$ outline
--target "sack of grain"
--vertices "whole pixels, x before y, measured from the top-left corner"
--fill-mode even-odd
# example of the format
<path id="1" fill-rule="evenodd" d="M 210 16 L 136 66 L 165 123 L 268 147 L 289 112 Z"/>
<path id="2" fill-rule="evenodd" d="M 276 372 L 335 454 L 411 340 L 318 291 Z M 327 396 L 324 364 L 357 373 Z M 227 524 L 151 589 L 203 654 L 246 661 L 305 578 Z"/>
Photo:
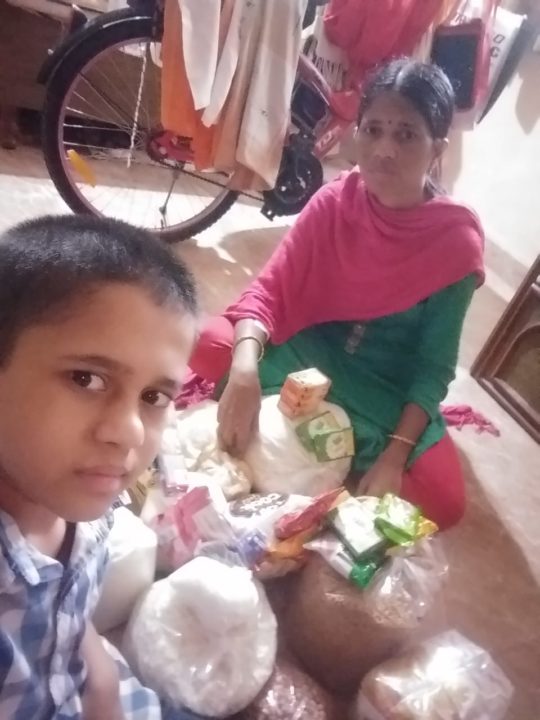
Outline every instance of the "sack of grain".
<path id="1" fill-rule="evenodd" d="M 488 653 L 455 631 L 448 631 L 399 657 L 387 661 L 373 670 L 364 678 L 354 714 L 354 720 L 502 720 L 506 715 L 514 689 L 504 674 L 494 662 Z"/>
<path id="2" fill-rule="evenodd" d="M 248 708 L 242 716 L 243 720 L 340 720 L 336 703 L 325 690 L 324 690 L 294 663 L 287 659 L 279 658 L 271 679 L 255 702 Z"/>
<path id="3" fill-rule="evenodd" d="M 329 690 L 342 695 L 349 695 L 356 691 L 364 675 L 374 667 L 397 653 L 405 643 L 410 641 L 421 619 L 434 602 L 446 569 L 435 540 L 427 540 L 391 559 L 366 590 L 361 590 L 339 575 L 319 556 L 313 557 L 293 585 L 285 622 L 285 630 L 288 645 L 311 675 Z"/>

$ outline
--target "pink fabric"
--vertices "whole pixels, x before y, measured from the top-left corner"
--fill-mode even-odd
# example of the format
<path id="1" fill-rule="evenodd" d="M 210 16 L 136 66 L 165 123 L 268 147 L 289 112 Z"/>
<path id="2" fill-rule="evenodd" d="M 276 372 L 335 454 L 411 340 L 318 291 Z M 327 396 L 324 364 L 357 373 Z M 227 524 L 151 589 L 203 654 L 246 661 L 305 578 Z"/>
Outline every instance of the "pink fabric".
<path id="1" fill-rule="evenodd" d="M 329 40 L 346 52 L 355 82 L 361 82 L 366 73 L 379 64 L 393 57 L 412 54 L 413 50 L 440 12 L 443 0 L 354 0 L 331 0 L 325 11 L 324 22 L 325 31 Z"/>
<path id="2" fill-rule="evenodd" d="M 313 325 L 333 321 L 365 321 L 407 310 L 442 289 L 473 273 L 478 275 L 479 285 L 484 281 L 483 253 L 484 237 L 478 218 L 472 211 L 445 196 L 437 197 L 414 208 L 397 210 L 385 207 L 368 192 L 358 170 L 354 170 L 323 187 L 305 208 L 260 275 L 235 304 L 227 309 L 225 316 L 234 324 L 241 319 L 250 318 L 260 320 L 269 331 L 273 343 L 281 344 L 302 330 Z"/>
<path id="3" fill-rule="evenodd" d="M 465 481 L 458 454 L 455 445 L 447 433 L 441 440 L 421 455 L 404 475 L 401 492 L 401 496 L 422 509 L 425 516 L 437 523 L 441 531 L 456 524 L 462 518 L 465 508 Z"/>
<path id="4" fill-rule="evenodd" d="M 464 405 L 441 406 L 442 413 L 448 426 L 456 427 L 459 431 L 465 426 L 470 425 L 475 426 L 477 434 L 486 432 L 497 437 L 500 437 L 500 431 L 492 422 L 479 412 L 475 411 L 471 406 Z"/>

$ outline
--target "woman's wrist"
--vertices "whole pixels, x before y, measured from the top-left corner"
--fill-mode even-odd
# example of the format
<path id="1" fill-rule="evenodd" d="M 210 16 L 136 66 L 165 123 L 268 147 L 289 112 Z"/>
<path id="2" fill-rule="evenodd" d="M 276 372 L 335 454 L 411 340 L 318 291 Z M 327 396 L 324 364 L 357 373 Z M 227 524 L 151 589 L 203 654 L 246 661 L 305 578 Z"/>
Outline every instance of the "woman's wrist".
<path id="1" fill-rule="evenodd" d="M 246 338 L 240 343 L 236 343 L 234 347 L 231 368 L 231 373 L 250 374 L 254 373 L 258 375 L 258 366 L 261 348 L 261 344 L 254 338 Z"/>
<path id="2" fill-rule="evenodd" d="M 411 446 L 395 439 L 390 439 L 390 441 L 386 448 L 383 452 L 382 455 L 386 463 L 396 468 L 404 469 L 406 465 L 412 450 Z"/>

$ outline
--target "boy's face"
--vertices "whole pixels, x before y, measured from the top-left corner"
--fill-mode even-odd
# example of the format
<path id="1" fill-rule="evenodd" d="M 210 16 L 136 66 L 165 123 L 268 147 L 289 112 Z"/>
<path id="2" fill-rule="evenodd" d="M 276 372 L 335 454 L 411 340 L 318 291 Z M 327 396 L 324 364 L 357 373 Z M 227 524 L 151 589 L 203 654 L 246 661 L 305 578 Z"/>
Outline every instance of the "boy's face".
<path id="1" fill-rule="evenodd" d="M 70 521 L 92 520 L 102 515 L 114 499 L 147 468 L 156 455 L 172 399 L 178 393 L 195 337 L 195 319 L 177 308 L 159 307 L 141 287 L 110 283 L 66 310 L 66 314 L 53 324 L 42 324 L 23 330 L 8 362 L 0 371 L 0 505 L 3 483 L 9 493 L 30 506 L 36 505 Z"/>

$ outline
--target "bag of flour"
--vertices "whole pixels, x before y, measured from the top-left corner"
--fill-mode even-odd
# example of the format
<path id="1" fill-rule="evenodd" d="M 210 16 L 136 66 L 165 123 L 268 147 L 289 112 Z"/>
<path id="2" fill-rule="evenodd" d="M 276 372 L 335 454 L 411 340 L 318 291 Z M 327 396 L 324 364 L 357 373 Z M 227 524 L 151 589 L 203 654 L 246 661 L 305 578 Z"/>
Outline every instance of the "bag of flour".
<path id="1" fill-rule="evenodd" d="M 275 493 L 294 494 L 314 497 L 343 485 L 351 467 L 351 458 L 347 457 L 323 462 L 319 461 L 314 451 L 309 451 L 302 443 L 296 432 L 298 426 L 306 423 L 310 416 L 292 420 L 286 417 L 278 408 L 279 396 L 271 396 L 263 399 L 259 419 L 259 432 L 251 442 L 245 457 L 252 473 L 254 490 L 260 493 Z M 312 417 L 328 412 L 332 414 L 340 428 L 351 427 L 347 413 L 338 406 L 322 401 L 317 411 Z"/>
<path id="2" fill-rule="evenodd" d="M 124 637 L 124 653 L 143 684 L 154 690 L 175 708 L 185 707 L 204 716 L 223 718 L 243 710 L 255 699 L 271 676 L 274 668 L 277 640 L 277 625 L 263 588 L 253 579 L 250 571 L 240 566 L 229 566 L 210 557 L 197 557 L 165 579 L 154 584 L 134 611 Z"/>

